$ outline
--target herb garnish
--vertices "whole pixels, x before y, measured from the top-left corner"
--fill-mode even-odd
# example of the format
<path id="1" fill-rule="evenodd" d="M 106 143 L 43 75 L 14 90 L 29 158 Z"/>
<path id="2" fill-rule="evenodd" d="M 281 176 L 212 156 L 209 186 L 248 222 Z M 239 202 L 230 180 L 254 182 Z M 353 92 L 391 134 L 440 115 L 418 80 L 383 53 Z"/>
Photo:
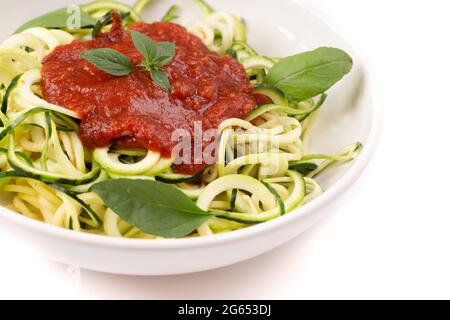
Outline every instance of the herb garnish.
<path id="1" fill-rule="evenodd" d="M 99 49 L 94 49 L 83 52 L 79 56 L 93 64 L 97 68 L 102 70 L 109 74 L 116 76 L 124 76 L 134 71 L 134 67 L 129 58 L 125 55 L 115 49 L 105 48 Z"/>
<path id="2" fill-rule="evenodd" d="M 31 20 L 24 24 L 15 31 L 15 33 L 19 33 L 27 29 L 35 27 L 40 27 L 52 29 L 55 28 L 69 30 L 69 23 L 73 14 L 69 7 L 53 11 L 43 15 Z M 79 26 L 76 27 L 82 28 L 91 27 L 96 24 L 96 20 L 90 15 L 86 12 L 80 9 L 80 15 Z"/>
<path id="3" fill-rule="evenodd" d="M 138 66 L 142 69 L 149 72 L 154 82 L 166 91 L 170 91 L 171 88 L 167 74 L 161 68 L 167 64 L 171 63 L 176 53 L 175 43 L 169 42 L 163 42 L 157 43 L 142 33 L 135 31 L 130 31 L 135 48 L 144 56 L 143 62 Z M 105 48 L 88 50 L 81 53 L 80 57 L 88 61 L 98 68 L 107 73 L 116 76 L 124 76 L 136 70 L 128 57 L 115 49 Z"/>
<path id="4" fill-rule="evenodd" d="M 145 180 L 135 180 L 120 179 L 116 180 L 110 180 L 98 183 L 92 187 L 92 191 L 96 193 L 101 197 L 105 204 L 124 220 L 144 232 L 150 234 L 167 238 L 174 238 L 183 237 L 194 231 L 213 216 L 213 215 L 200 209 L 197 205 L 182 192 L 172 186 L 160 182 Z"/>
<path id="5" fill-rule="evenodd" d="M 271 68 L 265 81 L 267 83 L 273 85 L 282 90 L 289 100 L 295 102 L 300 102 L 316 96 L 326 91 L 345 76 L 352 68 L 353 63 L 351 58 L 347 53 L 342 50 L 334 48 L 323 47 L 312 51 L 302 53 L 289 57 L 280 60 Z"/>
<path id="6" fill-rule="evenodd" d="M 175 55 L 175 44 L 171 42 L 163 42 L 157 43 L 142 33 L 135 31 L 130 31 L 134 45 L 144 57 L 144 59 L 140 66 L 150 73 L 154 82 L 167 91 L 170 91 L 170 84 L 166 73 L 161 70 L 161 67 L 172 62 Z"/>

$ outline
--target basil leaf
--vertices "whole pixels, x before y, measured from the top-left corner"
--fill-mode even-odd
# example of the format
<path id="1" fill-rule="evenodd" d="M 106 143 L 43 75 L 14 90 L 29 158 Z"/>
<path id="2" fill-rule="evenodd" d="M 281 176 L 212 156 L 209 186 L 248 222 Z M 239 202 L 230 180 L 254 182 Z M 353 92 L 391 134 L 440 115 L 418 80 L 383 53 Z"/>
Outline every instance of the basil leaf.
<path id="1" fill-rule="evenodd" d="M 153 60 L 157 53 L 157 46 L 155 42 L 147 36 L 139 32 L 135 31 L 130 31 L 132 38 L 134 44 L 136 48 L 144 57 L 144 61 L 148 64 L 150 64 Z"/>
<path id="2" fill-rule="evenodd" d="M 345 76 L 352 68 L 353 63 L 351 57 L 342 50 L 334 48 L 322 47 L 313 51 L 301 53 L 278 61 L 270 70 L 266 79 L 266 83 L 276 86 L 285 93 L 289 100 L 299 102 L 316 96 L 326 91 Z"/>
<path id="3" fill-rule="evenodd" d="M 161 67 L 167 64 L 171 63 L 176 53 L 176 51 L 175 44 L 171 42 L 159 42 L 157 46 L 157 52 L 155 60 L 155 64 L 160 67 Z"/>
<path id="4" fill-rule="evenodd" d="M 151 72 L 152 79 L 156 84 L 162 88 L 167 91 L 170 91 L 171 89 L 170 83 L 168 77 L 166 73 L 158 69 L 153 69 Z"/>
<path id="5" fill-rule="evenodd" d="M 74 16 L 74 13 L 68 8 L 63 8 L 43 15 L 31 20 L 20 27 L 14 32 L 17 33 L 21 32 L 29 28 L 37 27 L 50 28 L 65 29 L 69 29 L 69 23 Z M 91 27 L 96 24 L 96 20 L 86 12 L 80 9 L 80 25 L 76 27 L 82 28 Z"/>
<path id="6" fill-rule="evenodd" d="M 195 203 L 180 191 L 173 187 L 160 182 L 144 180 L 133 180 L 119 179 L 101 182 L 92 186 L 92 191 L 98 194 L 102 199 L 106 205 L 110 208 L 124 220 L 146 233 L 167 238 L 174 238 L 186 236 L 195 230 L 213 216 L 198 208 Z"/>
<path id="7" fill-rule="evenodd" d="M 101 70 L 109 74 L 116 76 L 123 76 L 128 74 L 134 71 L 134 68 L 129 58 L 125 55 L 116 50 L 108 48 L 102 48 L 100 49 L 95 49 L 86 51 L 81 53 L 80 57 L 88 61 Z"/>
<path id="8" fill-rule="evenodd" d="M 171 88 L 167 74 L 160 70 L 161 67 L 171 62 L 175 55 L 175 44 L 170 42 L 155 43 L 151 38 L 137 31 L 130 31 L 135 48 L 144 56 L 144 60 L 140 66 L 151 73 L 152 80 L 166 91 L 170 91 Z"/>

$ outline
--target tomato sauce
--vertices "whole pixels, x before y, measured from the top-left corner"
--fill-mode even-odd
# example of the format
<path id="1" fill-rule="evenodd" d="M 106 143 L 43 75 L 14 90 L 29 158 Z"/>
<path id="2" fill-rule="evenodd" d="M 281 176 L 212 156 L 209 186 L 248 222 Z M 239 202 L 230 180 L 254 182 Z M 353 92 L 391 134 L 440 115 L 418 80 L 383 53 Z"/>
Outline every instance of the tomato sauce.
<path id="1" fill-rule="evenodd" d="M 169 93 L 153 82 L 149 73 L 145 71 L 135 71 L 126 76 L 118 77 L 107 74 L 80 57 L 80 53 L 90 49 L 103 48 L 113 48 L 128 56 L 136 67 L 144 59 L 134 46 L 130 34 L 122 28 L 119 17 L 115 17 L 115 21 L 110 32 L 104 33 L 94 40 L 81 42 L 76 40 L 70 44 L 57 47 L 43 62 L 41 88 L 45 100 L 77 112 L 82 117 L 79 134 L 84 145 L 88 148 L 104 147 L 116 143 L 130 147 L 142 147 L 159 152 L 166 157 L 170 157 L 173 149 L 180 141 L 172 141 L 172 133 L 178 129 L 185 129 L 193 135 L 195 122 L 200 121 L 204 130 L 217 128 L 222 121 L 231 118 L 244 118 L 258 103 L 251 93 L 251 86 L 243 66 L 232 57 L 222 57 L 212 52 L 195 36 L 189 33 L 184 27 L 171 23 L 134 23 L 129 29 L 138 31 L 157 41 L 170 41 L 176 44 L 176 55 L 171 63 L 161 68 L 167 74 L 172 88 Z M 197 172 L 207 165 L 179 165 L 175 171 L 190 174 Z"/>

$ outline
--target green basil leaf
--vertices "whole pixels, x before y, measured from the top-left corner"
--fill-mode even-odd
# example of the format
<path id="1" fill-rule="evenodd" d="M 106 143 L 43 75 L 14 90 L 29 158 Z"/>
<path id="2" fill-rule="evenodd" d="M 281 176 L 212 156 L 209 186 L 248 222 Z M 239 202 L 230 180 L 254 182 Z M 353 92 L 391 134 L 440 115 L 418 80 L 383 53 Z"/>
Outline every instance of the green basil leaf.
<path id="1" fill-rule="evenodd" d="M 195 230 L 213 216 L 199 209 L 195 203 L 180 191 L 173 187 L 160 182 L 144 180 L 133 180 L 119 179 L 101 182 L 92 186 L 92 191 L 98 194 L 102 199 L 106 205 L 110 208 L 124 220 L 146 233 L 167 238 L 176 238 L 186 236 Z"/>
<path id="2" fill-rule="evenodd" d="M 100 49 L 95 49 L 86 51 L 81 53 L 80 57 L 88 61 L 101 70 L 109 74 L 116 76 L 123 76 L 128 74 L 134 71 L 134 68 L 129 58 L 125 55 L 116 50 L 108 48 L 102 48 Z"/>
<path id="3" fill-rule="evenodd" d="M 171 88 L 167 74 L 160 70 L 161 67 L 171 62 L 175 54 L 175 43 L 167 42 L 156 43 L 146 35 L 136 31 L 130 31 L 135 48 L 144 56 L 144 60 L 140 66 L 151 73 L 152 80 L 159 86 L 169 92 Z"/>
<path id="4" fill-rule="evenodd" d="M 69 29 L 69 23 L 73 19 L 74 15 L 73 11 L 71 11 L 69 7 L 67 7 L 43 15 L 31 20 L 20 27 L 14 32 L 17 33 L 21 32 L 29 28 L 37 27 L 50 28 L 65 29 Z M 91 27 L 95 25 L 97 21 L 94 18 L 84 11 L 80 9 L 80 25 L 76 27 L 82 28 Z"/>
<path id="5" fill-rule="evenodd" d="M 313 51 L 301 53 L 293 56 L 288 57 L 279 61 L 271 68 L 265 81 L 269 84 L 274 85 L 284 92 L 288 99 L 298 102 L 314 97 L 326 91 L 351 71 L 353 63 L 352 59 L 347 53 L 342 50 L 334 48 L 322 47 Z"/>
<path id="6" fill-rule="evenodd" d="M 152 69 L 151 72 L 152 79 L 156 84 L 162 88 L 167 91 L 170 91 L 171 89 L 170 83 L 168 77 L 166 73 L 158 69 Z"/>
<path id="7" fill-rule="evenodd" d="M 155 42 L 147 36 L 139 32 L 135 31 L 130 31 L 132 38 L 134 44 L 136 48 L 144 57 L 144 61 L 148 64 L 152 62 L 157 53 L 157 46 Z"/>
<path id="8" fill-rule="evenodd" d="M 155 64 L 159 67 L 161 67 L 172 62 L 173 58 L 175 57 L 176 51 L 175 44 L 171 42 L 159 42 L 157 46 L 157 53 L 155 59 Z"/>

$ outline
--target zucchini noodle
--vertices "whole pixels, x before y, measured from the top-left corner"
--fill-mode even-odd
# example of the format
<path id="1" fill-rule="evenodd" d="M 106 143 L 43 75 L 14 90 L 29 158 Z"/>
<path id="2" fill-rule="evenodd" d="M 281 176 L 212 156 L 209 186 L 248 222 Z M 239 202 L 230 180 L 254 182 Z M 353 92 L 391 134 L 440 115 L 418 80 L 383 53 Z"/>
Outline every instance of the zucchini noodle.
<path id="1" fill-rule="evenodd" d="M 6 207 L 25 216 L 51 225 L 76 231 L 118 237 L 158 239 L 127 223 L 103 203 L 98 195 L 89 191 L 94 183 L 118 178 L 158 180 L 169 183 L 186 194 L 201 209 L 216 214 L 189 237 L 206 236 L 235 230 L 274 219 L 312 201 L 324 192 L 314 178 L 319 174 L 337 164 L 353 160 L 361 150 L 361 143 L 355 143 L 341 150 L 334 156 L 308 153 L 308 141 L 326 95 L 296 104 L 289 102 L 278 89 L 263 84 L 268 71 L 277 60 L 260 55 L 247 44 L 246 28 L 242 19 L 230 13 L 216 12 L 200 0 L 195 0 L 204 13 L 200 21 L 183 23 L 191 33 L 199 37 L 209 49 L 221 55 L 231 55 L 242 63 L 257 93 L 268 98 L 273 103 L 259 107 L 250 113 L 246 119 L 228 119 L 219 126 L 220 140 L 216 163 L 194 177 L 175 174 L 171 171 L 173 161 L 151 151 L 118 149 L 114 147 L 92 150 L 84 148 L 77 133 L 79 115 L 63 107 L 52 104 L 42 99 L 40 87 L 42 60 L 58 46 L 90 35 L 91 29 L 69 31 L 32 28 L 7 38 L 0 46 L 0 96 L 2 103 L 0 114 L 0 186 L 10 197 Z M 125 24 L 141 20 L 141 13 L 150 0 L 140 0 L 133 6 L 107 0 L 86 4 L 81 8 L 98 20 L 112 9 L 129 14 Z"/>

